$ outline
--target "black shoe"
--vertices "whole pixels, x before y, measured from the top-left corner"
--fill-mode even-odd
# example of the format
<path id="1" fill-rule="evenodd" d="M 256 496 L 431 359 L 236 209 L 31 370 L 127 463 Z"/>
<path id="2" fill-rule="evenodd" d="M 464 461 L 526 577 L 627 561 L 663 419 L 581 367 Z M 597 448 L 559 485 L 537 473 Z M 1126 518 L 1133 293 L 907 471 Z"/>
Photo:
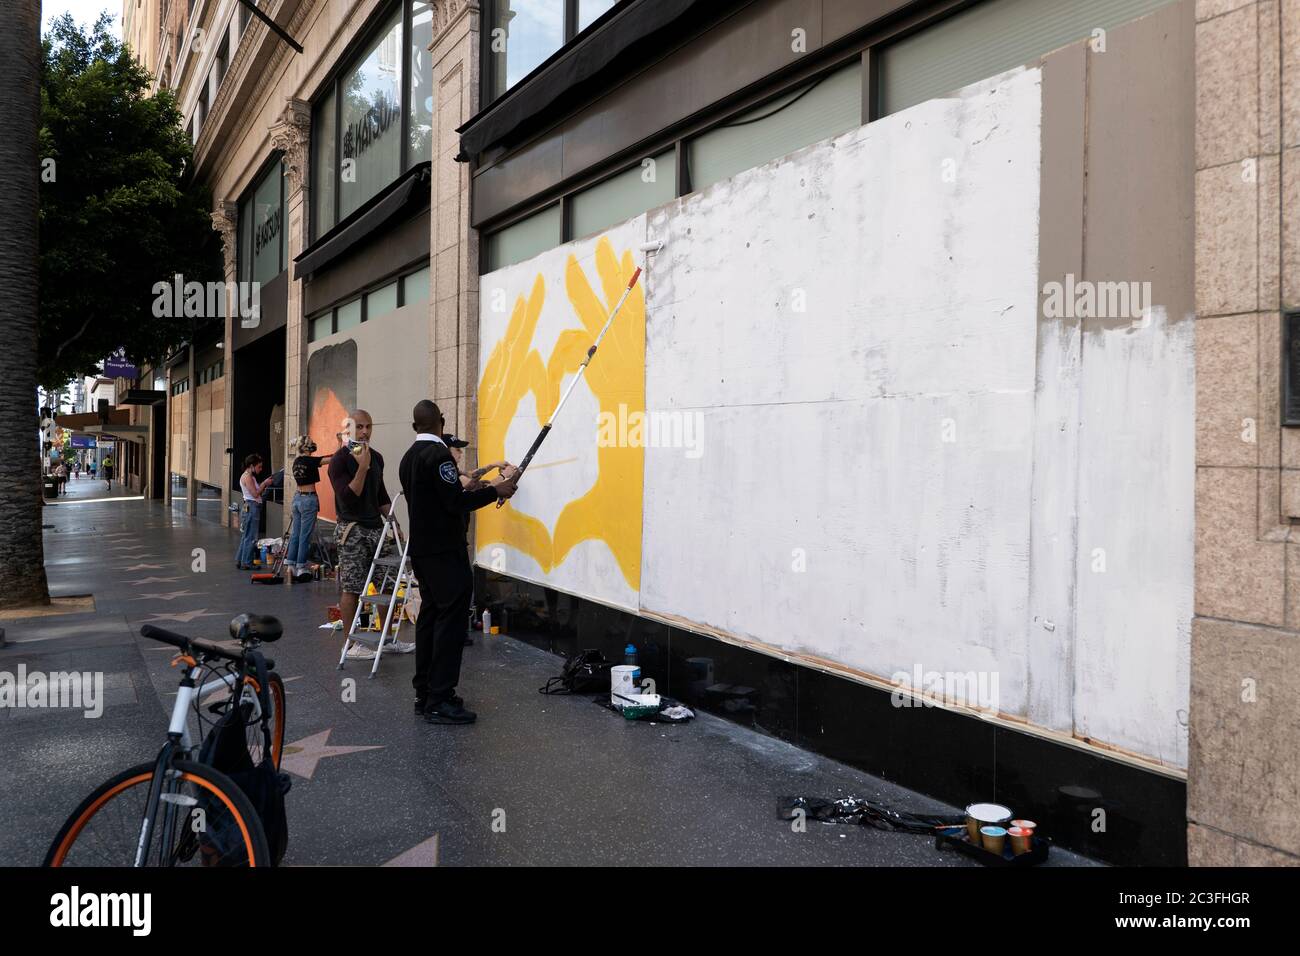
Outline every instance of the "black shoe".
<path id="1" fill-rule="evenodd" d="M 307 583 L 314 580 L 314 575 L 309 572 L 300 572 L 292 576 L 293 583 Z"/>
<path id="2" fill-rule="evenodd" d="M 414 710 L 417 715 L 422 715 L 429 709 L 427 697 L 416 697 L 414 704 Z M 464 708 L 464 701 L 462 697 L 458 695 L 454 695 L 450 700 L 454 706 Z"/>
<path id="3" fill-rule="evenodd" d="M 449 700 L 437 704 L 427 708 L 424 713 L 424 717 L 427 722 L 434 724 L 469 724 L 475 722 L 477 715 L 473 712 L 469 711 Z"/>

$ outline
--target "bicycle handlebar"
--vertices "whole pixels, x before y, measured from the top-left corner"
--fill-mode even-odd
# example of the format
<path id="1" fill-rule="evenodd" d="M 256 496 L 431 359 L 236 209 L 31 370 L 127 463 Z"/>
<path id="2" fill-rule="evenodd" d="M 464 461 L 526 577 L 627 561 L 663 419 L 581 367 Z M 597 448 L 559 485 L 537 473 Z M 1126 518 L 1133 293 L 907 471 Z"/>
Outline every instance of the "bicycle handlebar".
<path id="1" fill-rule="evenodd" d="M 218 657 L 235 662 L 241 662 L 248 647 L 241 647 L 238 651 L 204 640 L 187 636 L 147 624 L 141 627 L 141 636 L 171 645 L 185 652 L 197 651 L 203 654 Z M 267 667 L 274 667 L 273 662 L 267 661 Z"/>

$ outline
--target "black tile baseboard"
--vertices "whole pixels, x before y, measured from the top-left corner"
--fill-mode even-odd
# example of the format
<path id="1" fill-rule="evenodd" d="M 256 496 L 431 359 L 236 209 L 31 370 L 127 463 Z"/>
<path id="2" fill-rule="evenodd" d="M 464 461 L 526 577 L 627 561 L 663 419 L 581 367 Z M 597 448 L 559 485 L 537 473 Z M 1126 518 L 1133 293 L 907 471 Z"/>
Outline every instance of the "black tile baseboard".
<path id="1" fill-rule="evenodd" d="M 1059 846 L 1117 865 L 1186 866 L 1186 782 L 1077 747 L 939 707 L 897 707 L 886 690 L 522 581 L 475 568 L 476 592 L 508 635 L 563 656 L 588 648 L 598 649 L 611 661 L 622 662 L 626 644 L 635 644 L 642 673 L 654 681 L 657 690 L 689 705 L 957 806 L 990 800 L 1010 806 L 1018 817 L 1033 819 Z"/>

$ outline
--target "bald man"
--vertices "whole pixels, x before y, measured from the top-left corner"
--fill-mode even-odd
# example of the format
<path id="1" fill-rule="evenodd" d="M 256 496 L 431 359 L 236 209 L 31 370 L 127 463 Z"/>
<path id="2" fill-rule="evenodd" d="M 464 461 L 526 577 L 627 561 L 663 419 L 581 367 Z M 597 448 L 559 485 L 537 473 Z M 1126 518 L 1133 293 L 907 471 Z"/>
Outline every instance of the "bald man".
<path id="1" fill-rule="evenodd" d="M 373 424 L 372 416 L 362 408 L 351 411 L 351 437 L 343 433 L 341 446 L 329 460 L 328 475 L 334 492 L 336 509 L 336 542 L 338 551 L 341 594 L 340 609 L 345 628 L 350 628 L 356 613 L 359 596 L 364 587 L 370 566 L 383 534 L 384 517 L 389 513 L 391 502 L 384 483 L 382 454 L 370 447 Z M 353 643 L 346 653 L 349 660 L 373 660 L 375 651 L 360 643 Z M 412 653 L 416 647 L 413 643 L 394 641 L 385 645 L 386 650 L 401 653 Z"/>

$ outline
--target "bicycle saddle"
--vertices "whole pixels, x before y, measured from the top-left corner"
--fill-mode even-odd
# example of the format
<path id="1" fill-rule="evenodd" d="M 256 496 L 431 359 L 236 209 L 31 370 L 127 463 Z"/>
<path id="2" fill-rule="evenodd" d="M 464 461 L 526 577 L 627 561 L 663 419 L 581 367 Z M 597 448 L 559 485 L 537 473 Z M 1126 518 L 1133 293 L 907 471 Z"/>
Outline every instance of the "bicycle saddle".
<path id="1" fill-rule="evenodd" d="M 264 616 L 245 613 L 232 618 L 229 625 L 229 629 L 232 636 L 238 639 L 244 638 L 257 640 L 263 643 L 270 643 L 276 641 L 282 636 L 283 630 L 281 622 L 277 618 L 268 615 Z"/>

